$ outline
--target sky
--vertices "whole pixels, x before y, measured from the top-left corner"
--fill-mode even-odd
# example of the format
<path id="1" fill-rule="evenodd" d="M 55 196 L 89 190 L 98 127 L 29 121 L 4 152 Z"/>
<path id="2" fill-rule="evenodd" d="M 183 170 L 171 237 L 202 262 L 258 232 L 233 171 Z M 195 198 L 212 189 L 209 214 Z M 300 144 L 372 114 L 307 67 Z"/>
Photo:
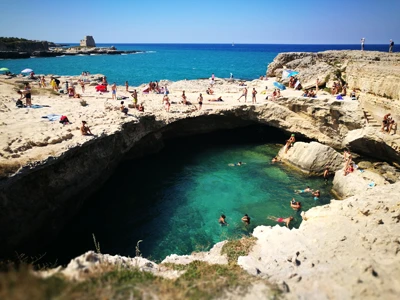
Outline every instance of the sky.
<path id="1" fill-rule="evenodd" d="M 70 0 L 66 1 L 48 0 L 35 1 L 23 0 L 0 0 L 0 36 L 52 41 L 58 43 L 78 43 L 86 35 L 92 35 L 97 43 L 232 43 L 287 44 L 358 44 L 363 36 L 368 44 L 388 44 L 390 39 L 400 42 L 400 0 L 336 0 L 332 1 L 316 0 L 291 1 L 285 0 L 195 0 L 154 0 L 148 1 L 126 0 Z"/>

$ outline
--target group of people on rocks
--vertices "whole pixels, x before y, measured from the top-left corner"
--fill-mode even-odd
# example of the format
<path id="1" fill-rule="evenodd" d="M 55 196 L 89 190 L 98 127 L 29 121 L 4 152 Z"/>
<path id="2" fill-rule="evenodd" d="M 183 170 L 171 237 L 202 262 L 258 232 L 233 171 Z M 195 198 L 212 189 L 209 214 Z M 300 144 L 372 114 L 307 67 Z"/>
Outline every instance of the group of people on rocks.
<path id="1" fill-rule="evenodd" d="M 395 134 L 397 129 L 397 124 L 393 118 L 392 119 L 391 113 L 389 113 L 383 116 L 381 131 L 385 133 L 386 131 L 389 135 L 393 129 L 393 134 Z"/>

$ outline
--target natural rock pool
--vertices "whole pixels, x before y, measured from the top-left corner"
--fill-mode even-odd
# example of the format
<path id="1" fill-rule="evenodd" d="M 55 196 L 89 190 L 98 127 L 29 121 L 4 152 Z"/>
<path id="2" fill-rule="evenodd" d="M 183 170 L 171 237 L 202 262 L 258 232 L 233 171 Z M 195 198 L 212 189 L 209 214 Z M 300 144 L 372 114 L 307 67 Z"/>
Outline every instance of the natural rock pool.
<path id="1" fill-rule="evenodd" d="M 244 128 L 166 141 L 166 147 L 160 152 L 137 160 L 125 161 L 119 166 L 111 179 L 90 199 L 82 210 L 46 251 L 47 260 L 65 263 L 72 258 L 94 248 L 92 233 L 94 233 L 103 253 L 135 256 L 137 242 L 141 239 L 140 250 L 143 256 L 158 261 L 170 254 L 189 254 L 194 251 L 207 251 L 217 242 L 250 234 L 257 225 L 276 225 L 277 223 L 267 219 L 268 216 L 285 217 L 291 216 L 295 218 L 292 225 L 297 228 L 301 222 L 300 212 L 294 211 L 288 204 L 293 197 L 303 205 L 303 211 L 315 206 L 328 203 L 332 197 L 329 193 L 331 183 L 325 184 L 322 178 L 307 177 L 279 163 L 272 164 L 271 160 L 279 150 L 287 137 L 279 130 L 265 126 L 257 125 Z M 295 189 L 303 189 L 308 185 L 314 189 L 322 190 L 320 200 L 315 201 L 310 193 L 294 194 Z M 226 214 L 229 226 L 221 227 L 218 223 L 218 219 L 221 214 Z M 247 213 L 251 218 L 251 224 L 245 227 L 240 218 Z M 239 161 L 245 162 L 242 166 L 228 166 Z"/>

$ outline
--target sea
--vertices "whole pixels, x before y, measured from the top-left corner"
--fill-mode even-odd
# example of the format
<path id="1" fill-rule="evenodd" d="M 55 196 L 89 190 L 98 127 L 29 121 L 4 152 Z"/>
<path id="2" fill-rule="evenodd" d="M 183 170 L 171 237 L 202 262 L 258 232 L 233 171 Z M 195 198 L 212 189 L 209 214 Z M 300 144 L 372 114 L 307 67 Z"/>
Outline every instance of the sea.
<path id="1" fill-rule="evenodd" d="M 20 73 L 23 69 L 30 68 L 37 74 L 79 75 L 84 71 L 88 71 L 92 74 L 103 74 L 107 76 L 109 82 L 114 82 L 118 85 L 123 85 L 127 80 L 130 86 L 135 86 L 152 81 L 169 80 L 174 81 L 188 79 L 209 78 L 213 72 L 217 78 L 229 78 L 231 74 L 235 78 L 251 80 L 266 74 L 267 65 L 271 63 L 278 53 L 285 52 L 316 52 L 328 50 L 360 50 L 360 45 L 310 45 L 270 44 L 231 44 L 97 44 L 98 47 L 107 47 L 114 46 L 119 50 L 137 50 L 141 52 L 135 54 L 115 55 L 64 56 L 51 58 L 37 58 L 6 60 L 0 60 L 0 68 L 5 67 L 14 73 Z M 388 52 L 388 45 L 365 45 L 365 50 Z M 68 46 L 76 46 L 79 44 L 71 44 Z"/>
<path id="2" fill-rule="evenodd" d="M 50 245 L 46 245 L 38 255 L 45 253 L 44 261 L 65 264 L 71 259 L 89 250 L 95 250 L 93 235 L 100 244 L 102 253 L 130 256 L 141 255 L 159 262 L 170 254 L 189 254 L 195 251 L 208 251 L 216 242 L 250 235 L 256 225 L 282 226 L 267 217 L 295 217 L 292 226 L 296 228 L 303 222 L 299 212 L 291 209 L 289 202 L 294 198 L 302 203 L 304 211 L 316 206 L 327 204 L 334 198 L 330 193 L 332 181 L 326 182 L 319 177 L 309 177 L 285 166 L 271 161 L 288 137 L 282 131 L 266 126 L 257 125 L 252 127 L 218 132 L 166 141 L 165 146 L 160 152 L 140 159 L 124 161 L 110 178 L 90 199 L 86 199 L 83 208 Z M 0 67 L 6 67 L 16 74 L 27 67 L 40 74 L 79 75 L 83 71 L 105 74 L 110 81 L 122 85 L 126 81 L 132 86 L 163 79 L 174 81 L 188 79 L 209 78 L 213 72 L 216 77 L 227 78 L 232 74 L 236 78 L 252 80 L 266 73 L 267 67 L 280 52 L 315 52 L 327 50 L 359 50 L 359 45 L 286 45 L 234 44 L 98 44 L 102 47 L 114 46 L 120 50 L 140 50 L 138 54 L 118 55 L 69 56 L 50 58 L 35 58 L 0 61 Z M 321 191 L 321 197 L 315 201 L 309 193 L 296 194 L 294 190 L 302 190 L 308 186 Z M 387 45 L 367 45 L 365 50 L 387 51 Z M 219 226 L 218 219 L 221 214 L 226 215 L 229 226 Z M 247 226 L 240 219 L 245 213 L 251 217 L 251 224 Z M 235 166 L 239 161 L 244 163 L 240 166 Z M 76 202 L 84 201 L 77 196 Z"/>

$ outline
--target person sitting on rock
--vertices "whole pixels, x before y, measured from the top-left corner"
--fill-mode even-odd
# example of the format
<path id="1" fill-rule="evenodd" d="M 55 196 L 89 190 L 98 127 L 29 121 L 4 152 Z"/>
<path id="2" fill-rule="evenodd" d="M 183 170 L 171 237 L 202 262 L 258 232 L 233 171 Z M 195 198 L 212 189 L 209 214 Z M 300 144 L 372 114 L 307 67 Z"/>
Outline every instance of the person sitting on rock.
<path id="1" fill-rule="evenodd" d="M 292 216 L 287 218 L 279 218 L 272 216 L 268 216 L 267 218 L 271 220 L 275 221 L 279 223 L 285 223 L 287 228 L 289 228 L 290 223 L 294 218 Z"/>
<path id="2" fill-rule="evenodd" d="M 84 135 L 92 135 L 92 133 L 89 127 L 88 126 L 86 121 L 82 121 L 82 126 L 81 124 L 80 130 L 83 136 Z"/>
<path id="3" fill-rule="evenodd" d="M 128 114 L 128 107 L 127 109 L 124 105 L 124 101 L 121 101 L 120 111 L 126 115 Z"/>
<path id="4" fill-rule="evenodd" d="M 357 100 L 356 91 L 354 88 L 350 94 L 351 99 L 353 100 Z"/>
<path id="5" fill-rule="evenodd" d="M 206 93 L 209 95 L 213 95 L 214 91 L 209 87 L 208 89 L 207 87 Z"/>
<path id="6" fill-rule="evenodd" d="M 393 128 L 393 134 L 395 134 L 397 129 L 397 123 L 392 119 L 390 119 L 389 122 L 388 133 L 390 134 Z"/>
<path id="7" fill-rule="evenodd" d="M 388 130 L 389 120 L 390 122 L 389 118 L 390 120 L 391 113 L 389 113 L 387 114 L 383 117 L 381 130 L 382 132 Z"/>
<path id="8" fill-rule="evenodd" d="M 139 112 L 144 112 L 144 107 L 142 103 L 141 102 L 137 108 Z"/>
<path id="9" fill-rule="evenodd" d="M 291 202 L 290 203 L 291 208 L 295 210 L 300 210 L 301 208 L 301 202 L 296 202 L 294 198 L 293 198 Z"/>
<path id="10" fill-rule="evenodd" d="M 353 163 L 351 163 L 353 162 L 349 163 L 345 169 L 344 174 L 344 176 L 347 176 L 350 172 L 351 174 L 354 170 Z"/>

